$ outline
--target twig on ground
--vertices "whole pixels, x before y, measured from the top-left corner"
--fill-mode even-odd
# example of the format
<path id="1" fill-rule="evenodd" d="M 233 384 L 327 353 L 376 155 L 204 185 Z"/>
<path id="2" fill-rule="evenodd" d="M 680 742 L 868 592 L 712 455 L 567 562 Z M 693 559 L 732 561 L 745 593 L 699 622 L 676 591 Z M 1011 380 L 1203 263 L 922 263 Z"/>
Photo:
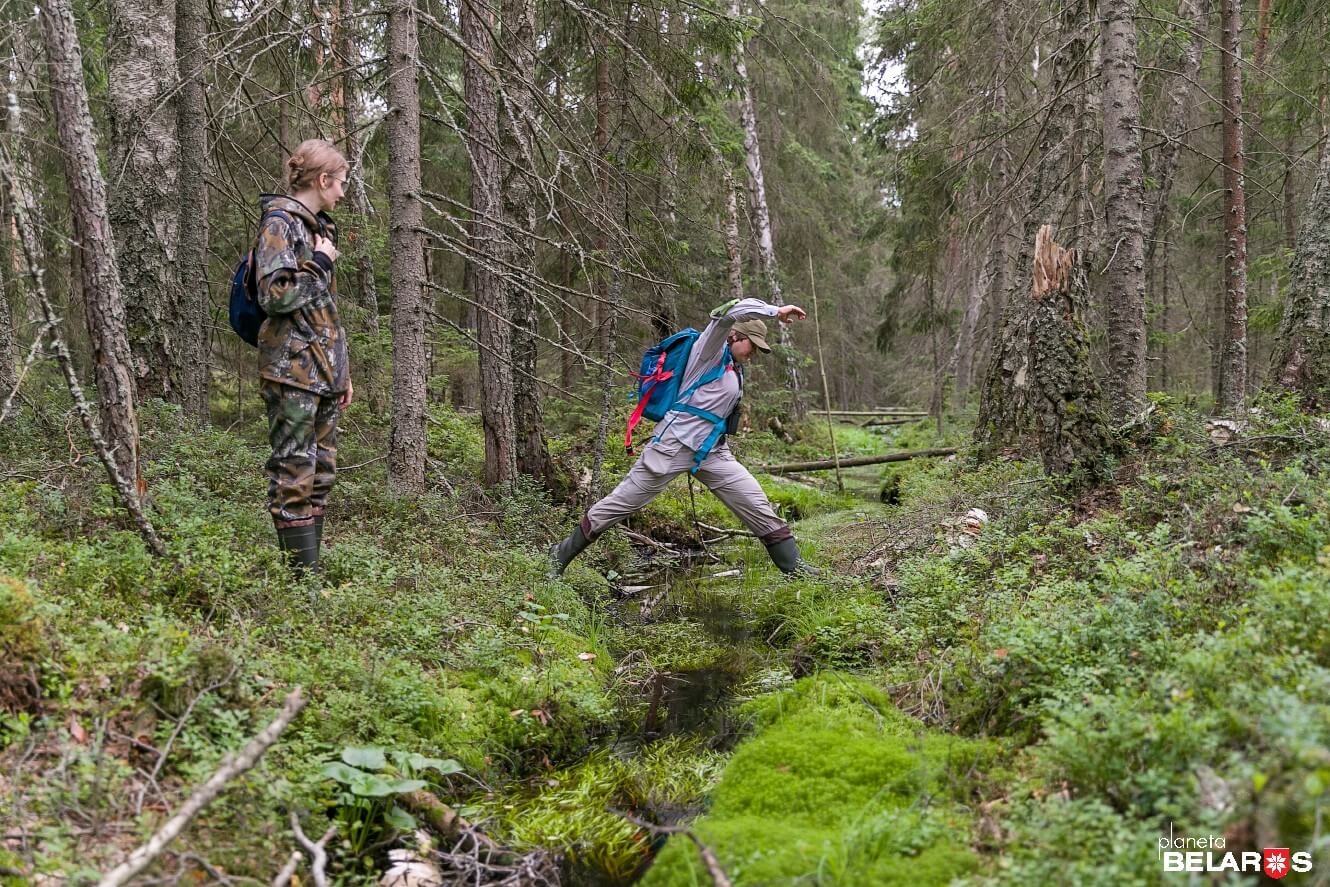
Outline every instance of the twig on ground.
<path id="1" fill-rule="evenodd" d="M 189 823 L 199 812 L 218 796 L 231 780 L 252 768 L 288 727 L 306 704 L 301 688 L 297 687 L 287 696 L 283 707 L 276 718 L 234 757 L 228 757 L 218 769 L 148 841 L 131 853 L 125 862 L 108 872 L 98 883 L 98 887 L 122 887 L 144 870 Z"/>
<path id="2" fill-rule="evenodd" d="M 290 887 L 291 880 L 303 858 L 303 854 L 298 850 L 294 850 L 283 867 L 273 879 L 271 883 L 270 887 Z"/>
<path id="3" fill-rule="evenodd" d="M 715 887 L 732 887 L 732 883 L 725 872 L 714 852 L 687 826 L 662 826 L 644 821 L 631 814 L 621 811 L 614 811 L 631 823 L 652 833 L 669 835 L 680 834 L 690 839 L 697 849 Z"/>
<path id="4" fill-rule="evenodd" d="M 327 857 L 326 848 L 327 842 L 332 838 L 336 831 L 336 824 L 329 827 L 317 842 L 311 841 L 303 831 L 300 824 L 299 818 L 295 810 L 290 810 L 289 817 L 292 829 L 297 840 L 311 857 L 311 877 L 316 887 L 328 887 L 326 872 Z"/>

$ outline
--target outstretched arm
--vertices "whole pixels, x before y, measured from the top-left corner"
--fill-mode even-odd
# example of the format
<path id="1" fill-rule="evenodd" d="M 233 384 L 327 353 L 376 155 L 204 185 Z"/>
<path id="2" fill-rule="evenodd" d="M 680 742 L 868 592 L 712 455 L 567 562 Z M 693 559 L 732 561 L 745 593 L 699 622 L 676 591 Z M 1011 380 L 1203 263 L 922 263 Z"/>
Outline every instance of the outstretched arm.
<path id="1" fill-rule="evenodd" d="M 737 322 L 754 318 L 777 317 L 782 324 L 806 317 L 806 313 L 795 305 L 775 306 L 758 299 L 749 298 L 729 301 L 713 310 L 710 323 L 703 331 L 694 347 L 689 368 L 709 366 L 720 357 L 730 328 Z"/>

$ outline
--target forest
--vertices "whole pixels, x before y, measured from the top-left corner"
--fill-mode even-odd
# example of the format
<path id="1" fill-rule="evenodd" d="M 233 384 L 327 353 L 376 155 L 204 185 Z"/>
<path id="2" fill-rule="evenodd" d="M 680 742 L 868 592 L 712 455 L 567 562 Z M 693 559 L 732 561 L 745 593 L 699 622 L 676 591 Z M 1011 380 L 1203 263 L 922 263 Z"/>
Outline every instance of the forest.
<path id="1" fill-rule="evenodd" d="M 1330 243 L 1330 4 L 1309 0 L 363 0 L 0 0 L 0 885 L 767 887 L 782 885 L 1330 883 Z"/>

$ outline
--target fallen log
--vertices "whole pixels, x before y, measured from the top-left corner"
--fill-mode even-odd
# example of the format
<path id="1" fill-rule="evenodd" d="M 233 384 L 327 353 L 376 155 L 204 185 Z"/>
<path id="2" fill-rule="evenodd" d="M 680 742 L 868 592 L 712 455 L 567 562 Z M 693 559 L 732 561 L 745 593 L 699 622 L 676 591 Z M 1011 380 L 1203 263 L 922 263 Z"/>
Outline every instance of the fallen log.
<path id="1" fill-rule="evenodd" d="M 860 427 L 867 428 L 871 427 L 888 426 L 911 424 L 927 416 L 922 415 L 918 417 L 909 416 L 873 417 L 859 423 Z"/>
<path id="2" fill-rule="evenodd" d="M 840 460 L 840 467 L 857 467 L 912 460 L 912 459 L 952 455 L 958 452 L 958 448 L 951 447 L 912 451 L 905 451 L 882 455 L 855 457 Z M 835 460 L 822 460 L 817 461 L 790 463 L 756 467 L 757 471 L 772 474 L 784 474 L 792 472 L 826 470 L 835 469 Z"/>
<path id="3" fill-rule="evenodd" d="M 834 416 L 857 416 L 861 417 L 882 416 L 928 416 L 929 412 L 922 410 L 913 410 L 902 408 L 885 408 L 877 410 L 833 410 L 820 412 L 829 412 Z"/>

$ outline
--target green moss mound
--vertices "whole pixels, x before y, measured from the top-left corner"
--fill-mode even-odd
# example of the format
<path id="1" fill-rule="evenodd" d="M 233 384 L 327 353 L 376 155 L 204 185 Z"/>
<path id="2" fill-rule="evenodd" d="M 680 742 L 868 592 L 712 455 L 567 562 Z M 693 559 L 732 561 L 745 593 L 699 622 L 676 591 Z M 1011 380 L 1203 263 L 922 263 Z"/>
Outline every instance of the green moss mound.
<path id="1" fill-rule="evenodd" d="M 992 757 L 989 745 L 931 733 L 898 711 L 882 691 L 864 680 L 835 672 L 806 678 L 787 691 L 758 699 L 745 708 L 760 730 L 757 736 L 738 747 L 713 795 L 710 812 L 695 824 L 696 834 L 716 852 L 735 884 L 786 884 L 807 880 L 821 884 L 873 885 L 945 883 L 972 870 L 978 862 L 968 846 L 969 820 L 956 800 L 967 791 L 968 775 Z M 649 887 L 681 887 L 708 882 L 698 854 L 689 841 L 671 840 L 642 882 Z"/>

